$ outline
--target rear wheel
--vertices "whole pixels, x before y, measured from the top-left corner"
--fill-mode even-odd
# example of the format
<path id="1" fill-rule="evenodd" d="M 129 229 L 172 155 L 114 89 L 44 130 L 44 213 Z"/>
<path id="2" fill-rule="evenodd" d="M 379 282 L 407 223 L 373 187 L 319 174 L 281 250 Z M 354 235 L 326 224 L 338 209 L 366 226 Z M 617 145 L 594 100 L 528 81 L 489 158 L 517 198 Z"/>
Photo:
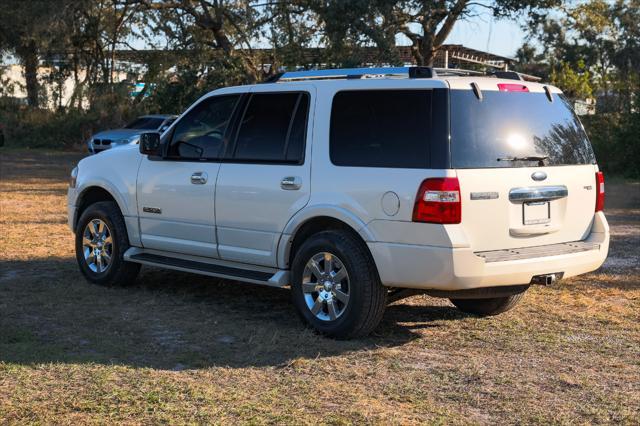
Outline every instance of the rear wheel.
<path id="1" fill-rule="evenodd" d="M 497 315 L 512 309 L 524 295 L 524 292 L 517 294 L 508 296 L 482 299 L 450 299 L 453 304 L 459 309 L 464 312 L 482 316 L 490 316 Z"/>
<path id="2" fill-rule="evenodd" d="M 104 201 L 96 203 L 88 207 L 77 222 L 75 240 L 76 258 L 81 271 L 87 280 L 95 284 L 106 286 L 112 286 L 127 285 L 134 281 L 140 269 L 139 264 L 124 261 L 124 252 L 130 247 L 123 217 L 117 205 L 113 202 Z"/>
<path id="3" fill-rule="evenodd" d="M 345 231 L 324 231 L 310 237 L 299 249 L 295 256 L 292 267 L 292 294 L 293 302 L 302 318 L 315 329 L 321 333 L 336 338 L 350 338 L 369 334 L 379 323 L 385 310 L 387 290 L 381 283 L 376 270 L 365 246 L 356 237 Z"/>

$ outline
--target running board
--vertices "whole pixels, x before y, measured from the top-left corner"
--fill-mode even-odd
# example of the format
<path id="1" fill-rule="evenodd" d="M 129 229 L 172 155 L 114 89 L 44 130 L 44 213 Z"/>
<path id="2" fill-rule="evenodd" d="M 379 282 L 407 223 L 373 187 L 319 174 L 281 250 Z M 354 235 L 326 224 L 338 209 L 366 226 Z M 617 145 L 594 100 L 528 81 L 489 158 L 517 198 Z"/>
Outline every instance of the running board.
<path id="1" fill-rule="evenodd" d="M 184 257 L 174 257 L 171 253 L 163 254 L 151 253 L 139 248 L 131 247 L 124 255 L 124 260 L 146 265 L 192 273 L 265 285 L 276 287 L 283 287 L 289 284 L 289 271 L 283 270 L 277 270 L 274 272 L 270 272 L 258 270 L 252 270 L 200 260 L 189 259 Z"/>

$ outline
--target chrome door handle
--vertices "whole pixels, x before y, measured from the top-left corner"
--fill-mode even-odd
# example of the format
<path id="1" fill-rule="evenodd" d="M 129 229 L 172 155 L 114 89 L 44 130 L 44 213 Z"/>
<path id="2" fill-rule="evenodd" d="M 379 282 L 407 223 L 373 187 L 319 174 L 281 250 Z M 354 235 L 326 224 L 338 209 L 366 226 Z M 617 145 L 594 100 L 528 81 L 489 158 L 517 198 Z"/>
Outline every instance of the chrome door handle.
<path id="1" fill-rule="evenodd" d="M 208 176 L 206 172 L 196 172 L 191 175 L 191 183 L 194 184 L 204 184 L 207 182 Z"/>
<path id="2" fill-rule="evenodd" d="M 302 179 L 299 177 L 288 176 L 290 177 L 284 177 L 281 181 L 281 188 L 285 190 L 297 190 L 301 188 L 302 184 Z"/>

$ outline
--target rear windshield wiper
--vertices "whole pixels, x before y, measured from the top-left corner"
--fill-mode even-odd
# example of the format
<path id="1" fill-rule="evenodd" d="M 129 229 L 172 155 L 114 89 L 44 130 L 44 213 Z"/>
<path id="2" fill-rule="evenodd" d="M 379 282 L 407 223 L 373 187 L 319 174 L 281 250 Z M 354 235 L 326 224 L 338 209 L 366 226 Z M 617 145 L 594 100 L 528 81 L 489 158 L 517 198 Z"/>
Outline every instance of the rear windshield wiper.
<path id="1" fill-rule="evenodd" d="M 545 166 L 544 161 L 548 159 L 550 157 L 546 156 L 525 156 L 523 157 L 502 157 L 497 159 L 497 161 L 537 161 L 539 166 Z"/>

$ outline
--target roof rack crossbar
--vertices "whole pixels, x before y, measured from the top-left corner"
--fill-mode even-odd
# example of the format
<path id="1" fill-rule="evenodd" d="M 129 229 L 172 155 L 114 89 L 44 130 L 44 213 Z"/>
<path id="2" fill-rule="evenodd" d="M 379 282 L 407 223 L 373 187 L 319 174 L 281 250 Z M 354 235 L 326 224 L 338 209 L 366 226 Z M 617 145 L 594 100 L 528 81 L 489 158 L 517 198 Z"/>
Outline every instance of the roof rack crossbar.
<path id="1" fill-rule="evenodd" d="M 431 78 L 435 76 L 433 69 L 429 67 L 383 67 L 361 68 L 327 69 L 319 70 L 299 71 L 285 72 L 281 74 L 277 74 L 265 81 L 271 83 L 281 81 L 295 81 L 325 79 L 354 79 L 365 78 L 368 76 L 391 76 L 415 78 Z"/>

